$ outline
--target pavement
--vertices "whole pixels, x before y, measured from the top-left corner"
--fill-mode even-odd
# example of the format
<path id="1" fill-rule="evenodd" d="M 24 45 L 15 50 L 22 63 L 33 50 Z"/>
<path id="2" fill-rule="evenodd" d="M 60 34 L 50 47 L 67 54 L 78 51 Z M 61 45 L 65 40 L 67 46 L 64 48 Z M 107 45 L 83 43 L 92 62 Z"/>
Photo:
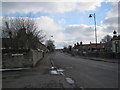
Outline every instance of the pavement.
<path id="1" fill-rule="evenodd" d="M 80 57 L 82 58 L 91 60 L 100 61 L 113 63 L 119 63 L 118 60 L 119 59 L 108 59 L 96 57 Z"/>
<path id="2" fill-rule="evenodd" d="M 117 59 L 110 59 L 97 57 L 91 57 L 83 56 L 79 56 L 75 55 L 75 57 L 79 57 L 85 59 L 93 60 L 98 61 L 108 62 L 113 63 L 119 63 L 119 60 Z"/>

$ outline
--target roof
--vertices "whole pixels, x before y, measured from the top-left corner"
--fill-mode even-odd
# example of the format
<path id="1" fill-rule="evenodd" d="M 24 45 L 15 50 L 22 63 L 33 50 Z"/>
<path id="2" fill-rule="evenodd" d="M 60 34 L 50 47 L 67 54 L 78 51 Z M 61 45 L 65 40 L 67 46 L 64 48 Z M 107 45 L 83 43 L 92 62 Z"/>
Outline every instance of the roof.
<path id="1" fill-rule="evenodd" d="M 104 48 L 104 45 L 106 44 L 102 43 L 97 43 L 97 48 Z M 93 43 L 91 44 L 90 45 L 91 48 L 96 48 L 96 43 Z"/>
<path id="2" fill-rule="evenodd" d="M 91 43 L 89 44 L 82 44 L 82 46 L 84 46 L 92 48 L 96 48 L 96 43 Z M 104 45 L 106 44 L 102 43 L 97 43 L 97 48 L 104 48 Z"/>
<path id="3" fill-rule="evenodd" d="M 82 44 L 82 46 L 90 46 L 90 44 Z"/>

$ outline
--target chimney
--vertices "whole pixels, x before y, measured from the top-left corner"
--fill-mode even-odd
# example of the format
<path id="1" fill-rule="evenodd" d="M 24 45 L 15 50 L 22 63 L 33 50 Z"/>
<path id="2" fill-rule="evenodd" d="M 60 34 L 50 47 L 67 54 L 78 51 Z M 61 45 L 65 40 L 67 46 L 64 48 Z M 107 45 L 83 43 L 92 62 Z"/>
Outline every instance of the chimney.
<path id="1" fill-rule="evenodd" d="M 91 45 L 91 40 L 90 43 Z"/>
<path id="2" fill-rule="evenodd" d="M 82 41 L 81 40 L 80 45 L 82 45 Z"/>

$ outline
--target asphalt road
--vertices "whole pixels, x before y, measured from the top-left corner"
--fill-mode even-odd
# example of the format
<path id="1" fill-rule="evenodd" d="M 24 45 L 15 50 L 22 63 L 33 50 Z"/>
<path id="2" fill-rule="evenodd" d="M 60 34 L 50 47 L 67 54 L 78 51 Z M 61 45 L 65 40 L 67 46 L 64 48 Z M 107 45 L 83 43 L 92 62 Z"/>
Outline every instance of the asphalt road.
<path id="1" fill-rule="evenodd" d="M 117 88 L 118 86 L 118 65 L 117 63 L 113 63 L 98 61 L 83 59 L 79 57 L 75 57 L 68 54 L 57 52 L 53 54 L 52 59 L 53 60 L 56 67 L 59 67 L 65 69 L 65 73 L 64 71 L 66 77 L 70 77 L 74 79 L 72 80 L 75 80 L 76 84 L 78 87 L 89 88 Z"/>

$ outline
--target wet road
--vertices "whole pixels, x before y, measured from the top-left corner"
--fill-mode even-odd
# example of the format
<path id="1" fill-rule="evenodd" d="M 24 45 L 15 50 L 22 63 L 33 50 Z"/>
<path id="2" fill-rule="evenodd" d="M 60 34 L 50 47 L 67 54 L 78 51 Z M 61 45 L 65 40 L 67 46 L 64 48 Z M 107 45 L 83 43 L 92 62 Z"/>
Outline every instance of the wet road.
<path id="1" fill-rule="evenodd" d="M 118 65 L 117 63 L 113 63 L 98 61 L 89 60 L 80 58 L 81 57 L 74 57 L 68 54 L 64 53 L 57 52 L 53 54 L 52 59 L 53 60 L 56 67 L 59 67 L 65 69 L 65 73 L 66 77 L 70 77 L 74 79 L 77 85 L 77 86 L 85 88 L 117 88 L 118 86 Z"/>

